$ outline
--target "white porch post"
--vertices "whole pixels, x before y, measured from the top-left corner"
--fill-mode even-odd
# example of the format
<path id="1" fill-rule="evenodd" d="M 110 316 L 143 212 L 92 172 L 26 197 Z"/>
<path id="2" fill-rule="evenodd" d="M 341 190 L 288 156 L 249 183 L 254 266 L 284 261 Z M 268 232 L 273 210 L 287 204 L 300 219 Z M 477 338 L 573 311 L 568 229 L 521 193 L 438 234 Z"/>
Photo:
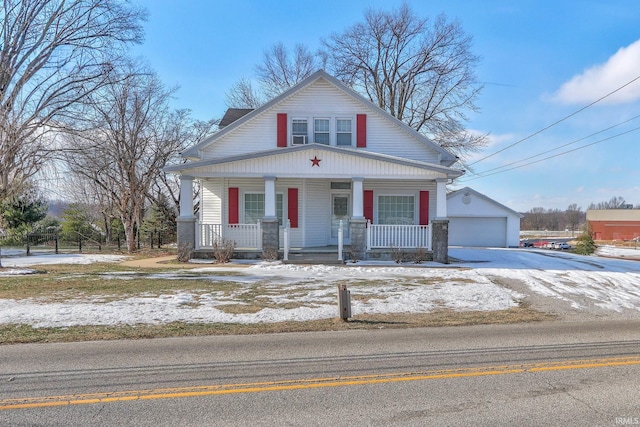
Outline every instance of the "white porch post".
<path id="1" fill-rule="evenodd" d="M 364 178 L 358 178 L 352 178 L 353 187 L 352 194 L 353 192 L 352 201 L 352 217 L 358 219 L 364 218 L 363 203 L 363 184 Z"/>
<path id="2" fill-rule="evenodd" d="M 275 186 L 276 176 L 264 176 L 265 190 L 265 218 L 268 218 L 272 219 L 277 218 L 276 205 L 276 195 Z"/>
<path id="3" fill-rule="evenodd" d="M 181 175 L 180 180 L 180 211 L 179 218 L 194 218 L 193 199 L 193 182 L 194 178 L 190 176 L 185 175 Z"/>
<path id="4" fill-rule="evenodd" d="M 278 259 L 277 258 L 280 245 L 279 238 L 279 222 L 277 217 L 276 204 L 275 176 L 264 176 L 265 192 L 265 215 L 261 223 L 262 246 L 263 254 L 270 258 Z"/>
<path id="5" fill-rule="evenodd" d="M 366 255 L 367 238 L 366 231 L 366 221 L 364 217 L 364 199 L 363 184 L 364 178 L 360 177 L 352 177 L 352 216 L 349 222 L 350 242 L 350 252 L 358 259 L 365 259 Z M 342 256 L 340 247 L 340 257 Z"/>
<path id="6" fill-rule="evenodd" d="M 448 180 L 446 179 L 436 179 L 437 187 L 436 191 L 437 195 L 436 218 L 439 219 L 443 219 L 447 218 L 447 207 L 446 188 L 446 184 Z"/>

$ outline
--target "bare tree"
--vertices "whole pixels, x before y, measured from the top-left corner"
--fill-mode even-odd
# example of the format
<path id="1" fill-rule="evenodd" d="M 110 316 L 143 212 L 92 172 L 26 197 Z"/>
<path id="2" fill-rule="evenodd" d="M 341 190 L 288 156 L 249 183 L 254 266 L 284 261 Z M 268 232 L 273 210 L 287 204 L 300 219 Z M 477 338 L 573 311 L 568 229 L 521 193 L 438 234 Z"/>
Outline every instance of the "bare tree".
<path id="1" fill-rule="evenodd" d="M 302 44 L 296 44 L 292 55 L 289 54 L 283 43 L 277 43 L 268 50 L 264 52 L 264 58 L 262 64 L 258 65 L 256 68 L 258 78 L 261 83 L 264 94 L 269 98 L 276 97 L 291 87 L 303 80 L 317 70 L 318 64 L 314 55 Z"/>
<path id="2" fill-rule="evenodd" d="M 232 86 L 226 93 L 226 104 L 228 108 L 239 108 L 256 109 L 265 102 L 264 97 L 254 89 L 250 79 L 243 77 Z"/>
<path id="3" fill-rule="evenodd" d="M 448 20 L 443 14 L 433 20 L 417 17 L 405 2 L 399 9 L 389 12 L 369 10 L 365 13 L 365 21 L 352 26 L 342 33 L 333 34 L 323 42 L 324 53 L 328 59 L 334 75 L 367 97 L 380 107 L 418 131 L 428 136 L 445 148 L 461 156 L 478 150 L 486 144 L 486 135 L 475 135 L 465 131 L 466 114 L 477 110 L 475 101 L 482 87 L 478 84 L 473 70 L 480 59 L 471 52 L 472 38 L 462 30 L 460 23 Z"/>
<path id="4" fill-rule="evenodd" d="M 625 207 L 627 204 L 626 200 L 622 197 L 616 197 L 614 196 L 608 201 L 593 203 L 590 204 L 588 209 L 596 209 L 600 210 L 605 209 L 619 209 Z"/>
<path id="5" fill-rule="evenodd" d="M 187 111 L 173 111 L 169 109 L 168 102 L 173 91 L 165 89 L 155 74 L 129 69 L 125 76 L 114 76 L 111 84 L 91 94 L 85 111 L 86 129 L 73 135 L 71 147 L 67 152 L 66 159 L 72 171 L 89 180 L 111 201 L 123 224 L 128 251 L 133 252 L 136 248 L 135 232 L 139 229 L 152 187 L 169 159 L 179 151 L 185 138 L 184 124 L 188 115 Z"/>
<path id="6" fill-rule="evenodd" d="M 317 56 L 312 53 L 303 44 L 296 44 L 291 54 L 283 43 L 276 43 L 270 48 L 264 51 L 263 61 L 255 67 L 259 88 L 255 90 L 250 79 L 243 77 L 232 86 L 226 94 L 226 103 L 228 108 L 257 108 L 268 100 L 279 95 L 304 79 L 322 67 L 321 56 Z"/>
<path id="7" fill-rule="evenodd" d="M 0 200 L 18 195 L 51 156 L 53 140 L 52 131 L 67 121 L 71 108 L 84 100 L 87 95 L 106 83 L 111 70 L 118 65 L 122 48 L 128 43 L 142 41 L 141 21 L 145 16 L 141 9 L 119 0 L 3 0 L 0 6 Z"/>
<path id="8" fill-rule="evenodd" d="M 173 223 L 179 214 L 180 198 L 180 189 L 179 176 L 176 174 L 168 174 L 164 171 L 160 171 L 158 178 L 153 184 L 147 196 L 150 201 L 155 204 L 162 214 Z M 175 164 L 189 161 L 180 156 L 180 152 L 203 139 L 213 131 L 217 126 L 220 120 L 214 119 L 208 121 L 190 120 L 186 117 L 181 126 L 184 128 L 183 138 L 180 142 L 180 147 L 167 159 L 167 163 L 171 163 Z M 199 191 L 199 187 L 196 185 L 193 190 Z M 162 203 L 165 199 L 170 203 Z"/>
<path id="9" fill-rule="evenodd" d="M 568 225 L 573 233 L 583 221 L 584 213 L 578 205 L 574 203 L 569 205 L 565 213 Z"/>

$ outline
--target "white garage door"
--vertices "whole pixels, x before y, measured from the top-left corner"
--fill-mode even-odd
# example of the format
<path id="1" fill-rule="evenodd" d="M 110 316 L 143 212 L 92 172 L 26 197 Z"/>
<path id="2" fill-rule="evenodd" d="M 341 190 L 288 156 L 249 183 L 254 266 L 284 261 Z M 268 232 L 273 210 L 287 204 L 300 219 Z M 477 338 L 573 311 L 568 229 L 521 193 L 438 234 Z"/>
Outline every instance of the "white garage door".
<path id="1" fill-rule="evenodd" d="M 506 243 L 507 217 L 491 217 L 487 218 L 469 217 L 449 217 L 449 245 L 460 246 L 506 247 Z"/>

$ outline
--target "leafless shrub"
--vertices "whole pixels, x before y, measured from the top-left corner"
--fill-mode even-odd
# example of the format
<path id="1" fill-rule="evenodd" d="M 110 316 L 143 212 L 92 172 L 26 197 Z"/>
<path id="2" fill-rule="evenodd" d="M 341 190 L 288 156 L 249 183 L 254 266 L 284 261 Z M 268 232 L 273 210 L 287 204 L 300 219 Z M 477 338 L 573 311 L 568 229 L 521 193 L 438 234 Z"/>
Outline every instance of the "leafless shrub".
<path id="1" fill-rule="evenodd" d="M 407 253 L 403 249 L 395 247 L 396 246 L 391 246 L 391 253 L 392 259 L 395 263 L 400 264 L 406 261 L 407 259 Z"/>
<path id="2" fill-rule="evenodd" d="M 361 260 L 361 258 L 365 251 L 365 249 L 363 244 L 358 244 L 356 245 L 351 245 L 351 246 L 348 252 L 348 256 L 350 261 L 354 263 L 356 263 Z"/>
<path id="3" fill-rule="evenodd" d="M 414 263 L 419 264 L 427 260 L 427 254 L 425 249 L 421 247 L 418 247 L 413 254 L 413 259 Z"/>
<path id="4" fill-rule="evenodd" d="M 213 247 L 213 253 L 214 257 L 218 263 L 228 263 L 232 258 L 236 243 L 237 242 L 229 240 L 223 239 L 219 242 L 214 242 Z"/>
<path id="5" fill-rule="evenodd" d="M 183 243 L 178 246 L 177 256 L 177 260 L 180 262 L 187 262 L 191 259 L 192 255 L 192 248 L 190 244 Z"/>
<path id="6" fill-rule="evenodd" d="M 264 248 L 262 252 L 262 259 L 266 261 L 275 261 L 279 259 L 279 254 L 277 249 L 273 248 Z"/>

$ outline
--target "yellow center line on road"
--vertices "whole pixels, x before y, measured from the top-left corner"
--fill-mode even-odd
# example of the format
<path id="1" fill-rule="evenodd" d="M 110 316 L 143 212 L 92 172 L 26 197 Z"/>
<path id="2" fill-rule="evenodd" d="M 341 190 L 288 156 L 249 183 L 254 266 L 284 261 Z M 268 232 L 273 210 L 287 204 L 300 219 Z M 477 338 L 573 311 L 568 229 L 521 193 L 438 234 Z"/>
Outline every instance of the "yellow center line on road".
<path id="1" fill-rule="evenodd" d="M 640 365 L 640 356 L 593 359 L 552 362 L 461 368 L 457 369 L 394 373 L 339 377 L 318 378 L 264 382 L 171 388 L 106 392 L 53 396 L 0 399 L 0 410 L 53 407 L 57 406 L 90 404 L 189 397 L 292 390 L 402 382 L 512 374 L 582 369 L 636 365 Z"/>

